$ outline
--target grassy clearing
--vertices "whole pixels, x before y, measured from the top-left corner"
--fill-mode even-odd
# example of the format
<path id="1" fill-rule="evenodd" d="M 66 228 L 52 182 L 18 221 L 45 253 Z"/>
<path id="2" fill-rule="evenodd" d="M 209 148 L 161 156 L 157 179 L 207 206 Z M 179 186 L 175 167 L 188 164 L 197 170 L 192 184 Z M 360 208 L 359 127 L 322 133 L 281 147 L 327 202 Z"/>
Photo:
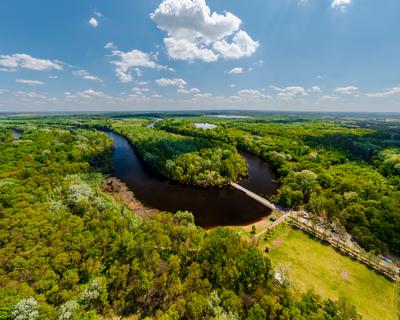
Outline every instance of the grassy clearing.
<path id="1" fill-rule="evenodd" d="M 332 248 L 312 239 L 307 235 L 282 223 L 273 233 L 267 241 L 270 248 L 269 255 L 274 265 L 283 268 L 288 271 L 289 277 L 300 291 L 305 291 L 309 289 L 313 289 L 322 296 L 336 299 L 341 295 L 345 297 L 356 306 L 363 319 L 371 320 L 382 319 L 394 320 L 398 319 L 397 307 L 398 299 L 396 291 L 396 284 L 373 272 L 363 265 L 339 254 Z"/>

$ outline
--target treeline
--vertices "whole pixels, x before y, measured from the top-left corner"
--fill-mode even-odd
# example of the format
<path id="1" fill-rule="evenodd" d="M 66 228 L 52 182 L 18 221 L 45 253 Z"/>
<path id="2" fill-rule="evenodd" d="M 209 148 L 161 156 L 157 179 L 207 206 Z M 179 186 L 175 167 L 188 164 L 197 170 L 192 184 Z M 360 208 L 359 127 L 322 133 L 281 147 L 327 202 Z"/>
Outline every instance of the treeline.
<path id="1" fill-rule="evenodd" d="M 243 240 L 232 231 L 222 228 L 208 232 L 195 226 L 193 215 L 187 212 L 179 212 L 174 215 L 162 213 L 143 221 L 100 189 L 104 178 L 100 172 L 109 170 L 111 142 L 104 134 L 85 130 L 69 130 L 28 126 L 18 142 L 0 144 L 0 319 L 106 319 L 135 315 L 139 318 L 156 319 L 316 319 L 342 320 L 359 319 L 356 310 L 342 298 L 337 302 L 325 300 L 311 292 L 296 296 L 286 282 L 276 280 L 269 260 L 259 249 Z"/>
<path id="2" fill-rule="evenodd" d="M 153 170 L 170 179 L 184 184 L 201 187 L 220 187 L 226 184 L 230 181 L 235 181 L 247 175 L 247 164 L 234 147 L 230 146 L 225 143 L 198 138 L 186 137 L 169 133 L 155 129 L 147 128 L 138 124 L 121 124 L 117 123 L 113 125 L 114 130 L 129 139 L 146 164 L 148 164 Z"/>
<path id="3" fill-rule="evenodd" d="M 12 131 L 7 128 L 0 128 L 0 143 L 3 143 L 11 140 L 12 138 Z"/>
<path id="4" fill-rule="evenodd" d="M 400 150 L 394 146 L 399 143 L 395 138 L 397 133 L 385 127 L 381 131 L 359 128 L 347 128 L 337 122 L 311 120 L 298 123 L 259 123 L 248 120 L 235 120 L 213 121 L 219 126 L 212 130 L 200 130 L 195 128 L 192 121 L 184 120 L 167 120 L 158 124 L 159 128 L 172 132 L 193 136 L 224 141 L 259 156 L 268 162 L 279 175 L 280 188 L 274 200 L 285 207 L 304 208 L 325 218 L 342 224 L 354 237 L 357 242 L 368 251 L 400 253 L 400 170 Z M 380 141 L 380 137 L 387 137 Z"/>

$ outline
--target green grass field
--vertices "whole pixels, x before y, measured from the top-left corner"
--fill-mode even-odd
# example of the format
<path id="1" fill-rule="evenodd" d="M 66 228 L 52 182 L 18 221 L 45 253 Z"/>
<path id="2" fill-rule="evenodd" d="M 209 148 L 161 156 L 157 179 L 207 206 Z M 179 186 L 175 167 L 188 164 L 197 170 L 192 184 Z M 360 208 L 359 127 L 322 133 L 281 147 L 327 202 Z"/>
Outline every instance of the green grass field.
<path id="1" fill-rule="evenodd" d="M 350 259 L 338 253 L 332 248 L 312 239 L 301 231 L 295 230 L 286 225 L 280 225 L 274 232 L 268 241 L 271 247 L 269 254 L 274 266 L 280 266 L 288 271 L 289 278 L 293 281 L 299 290 L 304 291 L 311 289 L 323 296 L 335 299 L 342 295 L 355 305 L 359 313 L 367 320 L 398 320 L 398 299 L 396 291 L 396 284 L 373 272 L 363 265 Z"/>

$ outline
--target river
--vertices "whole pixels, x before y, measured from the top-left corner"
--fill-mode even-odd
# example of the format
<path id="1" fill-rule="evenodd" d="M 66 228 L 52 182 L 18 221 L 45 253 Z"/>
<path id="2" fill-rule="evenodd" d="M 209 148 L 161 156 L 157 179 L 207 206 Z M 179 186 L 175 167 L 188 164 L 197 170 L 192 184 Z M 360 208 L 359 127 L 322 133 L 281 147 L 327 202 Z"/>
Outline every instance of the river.
<path id="1" fill-rule="evenodd" d="M 207 228 L 216 226 L 239 225 L 250 224 L 270 214 L 271 210 L 260 204 L 239 191 L 231 187 L 227 187 L 220 189 L 199 189 L 175 183 L 159 177 L 148 170 L 129 143 L 124 137 L 110 132 L 106 132 L 109 137 L 113 139 L 114 143 L 113 168 L 115 176 L 125 183 L 134 193 L 137 199 L 147 206 L 163 211 L 175 212 L 179 210 L 189 210 L 194 214 L 197 225 Z M 272 182 L 273 175 L 267 164 L 256 157 L 243 153 L 242 154 L 249 164 L 249 176 L 238 183 L 255 192 L 266 197 L 271 195 L 276 191 L 277 185 Z"/>

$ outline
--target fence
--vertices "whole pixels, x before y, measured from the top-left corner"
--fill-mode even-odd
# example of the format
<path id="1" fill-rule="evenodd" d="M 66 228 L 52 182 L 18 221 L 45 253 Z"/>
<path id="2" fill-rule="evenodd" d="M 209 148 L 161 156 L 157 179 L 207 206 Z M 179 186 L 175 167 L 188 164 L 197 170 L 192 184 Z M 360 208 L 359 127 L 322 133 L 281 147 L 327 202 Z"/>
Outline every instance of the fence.
<path id="1" fill-rule="evenodd" d="M 312 228 L 301 223 L 297 221 L 292 217 L 286 221 L 293 227 L 299 229 L 315 238 L 320 240 L 331 245 L 336 250 L 340 253 L 360 262 L 376 272 L 382 274 L 387 278 L 392 281 L 399 281 L 399 272 L 389 269 L 383 267 L 373 262 L 356 251 L 352 250 L 336 240 L 329 237 Z"/>

